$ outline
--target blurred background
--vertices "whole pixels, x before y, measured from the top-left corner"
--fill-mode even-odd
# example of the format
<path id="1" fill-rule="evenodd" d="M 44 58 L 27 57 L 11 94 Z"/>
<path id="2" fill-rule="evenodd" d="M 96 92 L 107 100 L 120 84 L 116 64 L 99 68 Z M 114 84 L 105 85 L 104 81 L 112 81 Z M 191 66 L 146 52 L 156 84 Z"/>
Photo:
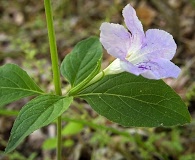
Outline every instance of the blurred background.
<path id="1" fill-rule="evenodd" d="M 126 128 L 111 122 L 95 113 L 85 101 L 75 100 L 68 111 L 63 116 L 63 160 L 195 160 L 195 154 L 195 81 L 195 0 L 90 0 L 52 0 L 55 30 L 60 61 L 73 49 L 74 45 L 81 40 L 95 35 L 99 37 L 99 28 L 102 22 L 106 21 L 116 23 L 124 24 L 123 18 L 121 12 L 124 6 L 129 3 L 136 9 L 138 17 L 142 21 L 145 30 L 152 28 L 162 29 L 172 34 L 178 46 L 176 54 L 173 61 L 183 70 L 178 79 L 166 79 L 165 82 L 173 88 L 182 98 L 188 107 L 192 117 L 192 123 L 181 126 L 166 128 L 162 127 L 156 128 Z M 14 63 L 25 69 L 32 78 L 47 92 L 54 92 L 52 81 L 51 65 L 43 0 L 0 0 L 0 65 L 8 63 Z M 34 97 L 30 97 L 16 102 L 0 108 L 0 160 L 51 160 L 55 159 L 55 149 L 56 145 L 55 128 L 55 123 L 36 131 L 25 139 L 23 143 L 14 151 L 8 155 L 4 155 L 3 152 L 8 140 L 11 128 L 18 112 L 24 104 Z M 106 67 L 113 59 L 105 51 L 102 68 Z M 62 77 L 63 93 L 67 90 L 66 86 L 67 82 Z"/>

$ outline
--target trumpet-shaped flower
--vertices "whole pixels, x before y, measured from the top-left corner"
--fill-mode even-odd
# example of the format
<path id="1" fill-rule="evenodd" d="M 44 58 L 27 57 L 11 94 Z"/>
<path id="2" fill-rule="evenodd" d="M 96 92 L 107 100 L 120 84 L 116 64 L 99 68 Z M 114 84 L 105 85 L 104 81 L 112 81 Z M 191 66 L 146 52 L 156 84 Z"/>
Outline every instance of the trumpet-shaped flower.
<path id="1" fill-rule="evenodd" d="M 153 79 L 158 79 L 170 77 L 177 78 L 180 72 L 180 68 L 174 64 L 170 61 L 173 57 L 175 55 L 177 46 L 172 36 L 167 32 L 162 30 L 156 29 L 149 29 L 144 33 L 142 24 L 139 20 L 133 7 L 128 4 L 123 10 L 123 14 L 124 20 L 128 30 L 121 25 L 117 24 L 109 23 L 106 22 L 101 24 L 100 31 L 101 31 L 100 36 L 100 41 L 109 54 L 117 58 L 105 71 L 110 72 L 107 74 L 113 74 L 116 70 L 116 74 L 122 72 L 126 71 L 136 75 L 141 75 L 146 78 Z"/>

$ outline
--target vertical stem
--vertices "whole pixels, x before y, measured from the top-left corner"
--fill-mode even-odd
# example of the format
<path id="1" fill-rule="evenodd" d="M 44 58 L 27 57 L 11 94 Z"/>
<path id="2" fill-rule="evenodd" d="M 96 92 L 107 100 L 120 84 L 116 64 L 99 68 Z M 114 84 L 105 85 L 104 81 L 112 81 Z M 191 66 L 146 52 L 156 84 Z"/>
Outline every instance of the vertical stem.
<path id="1" fill-rule="evenodd" d="M 44 0 L 45 4 L 45 8 L 47 23 L 48 30 L 48 34 L 50 46 L 50 50 L 52 63 L 53 77 L 55 88 L 56 93 L 57 95 L 61 95 L 62 94 L 61 91 L 60 74 L 58 63 L 58 56 L 56 44 L 56 40 L 54 30 L 53 21 L 53 17 L 51 8 L 51 4 L 50 0 Z"/>
<path id="2" fill-rule="evenodd" d="M 52 63 L 53 79 L 54 82 L 56 95 L 62 95 L 61 87 L 60 76 L 58 57 L 57 49 L 56 45 L 56 41 L 54 29 L 53 22 L 53 18 L 51 4 L 50 0 L 44 0 L 44 4 L 45 8 L 46 17 L 48 32 L 49 41 L 50 47 L 51 59 Z M 57 160 L 61 160 L 61 116 L 59 116 L 57 122 L 57 139 L 58 137 L 57 144 Z"/>

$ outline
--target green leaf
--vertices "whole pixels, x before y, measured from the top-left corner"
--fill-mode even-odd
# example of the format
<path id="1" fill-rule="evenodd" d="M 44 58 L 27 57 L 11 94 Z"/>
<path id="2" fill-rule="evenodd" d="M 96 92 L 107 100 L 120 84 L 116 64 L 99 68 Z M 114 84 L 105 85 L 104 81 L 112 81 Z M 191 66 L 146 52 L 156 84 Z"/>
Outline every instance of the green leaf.
<path id="1" fill-rule="evenodd" d="M 66 140 L 63 144 L 64 147 L 72 147 L 74 145 L 74 141 L 70 139 Z"/>
<path id="2" fill-rule="evenodd" d="M 101 43 L 100 43 L 98 38 L 96 37 L 92 37 L 78 43 L 74 48 L 71 53 L 68 54 L 63 61 L 61 67 L 61 72 L 64 77 L 69 81 L 72 87 L 74 87 L 81 83 L 83 81 L 89 76 L 91 77 L 87 80 L 89 81 L 95 76 L 90 76 L 91 72 L 92 73 L 96 72 L 96 75 L 99 71 L 99 67 L 97 67 L 99 64 L 100 59 L 101 61 L 102 55 L 102 48 Z M 97 70 L 94 69 L 98 68 L 97 69 Z"/>
<path id="3" fill-rule="evenodd" d="M 7 153 L 11 151 L 16 148 L 23 139 L 34 131 L 38 129 L 51 123 L 67 109 L 71 103 L 73 99 L 72 97 L 64 97 L 53 95 L 41 95 L 31 101 L 24 106 L 19 113 L 19 114 L 14 123 L 9 141 L 5 151 Z"/>
<path id="4" fill-rule="evenodd" d="M 42 146 L 44 150 L 51 150 L 56 148 L 57 146 L 57 137 L 53 138 L 50 138 L 44 141 L 43 145 Z M 74 141 L 70 139 L 66 140 L 62 143 L 64 147 L 70 147 L 74 145 Z"/>
<path id="5" fill-rule="evenodd" d="M 42 147 L 44 150 L 48 150 L 55 149 L 57 146 L 57 137 L 53 137 L 55 138 L 49 138 L 45 140 L 42 146 Z"/>
<path id="6" fill-rule="evenodd" d="M 124 126 L 149 127 L 166 126 L 178 125 L 182 125 L 190 122 L 190 115 L 184 103 L 178 95 L 167 85 L 161 80 L 152 80 L 146 79 L 140 76 L 136 76 L 128 73 L 123 73 L 119 74 L 106 76 L 101 80 L 96 83 L 91 85 L 81 92 L 77 96 L 82 98 L 86 100 L 96 112 L 112 121 L 120 124 Z"/>
<path id="7" fill-rule="evenodd" d="M 65 135 L 63 136 L 68 135 L 73 135 L 77 134 L 81 132 L 83 128 L 83 124 L 74 122 L 69 122 L 63 129 L 62 131 L 62 135 Z"/>
<path id="8" fill-rule="evenodd" d="M 29 76 L 26 72 L 16 65 L 14 64 L 7 64 L 1 67 L 0 68 L 0 106 L 4 105 L 9 103 L 20 99 L 28 96 L 37 95 L 43 94 L 43 92 L 35 83 Z"/>

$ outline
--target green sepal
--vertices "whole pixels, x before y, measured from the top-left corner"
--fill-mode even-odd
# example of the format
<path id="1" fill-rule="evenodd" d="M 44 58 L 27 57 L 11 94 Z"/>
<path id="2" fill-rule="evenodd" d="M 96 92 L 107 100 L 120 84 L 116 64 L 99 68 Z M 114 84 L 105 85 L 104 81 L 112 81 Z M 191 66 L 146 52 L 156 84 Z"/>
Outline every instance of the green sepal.
<path id="1" fill-rule="evenodd" d="M 101 68 L 101 62 L 102 58 L 100 58 L 97 63 L 96 67 L 91 73 L 89 76 L 76 86 L 72 88 L 69 92 L 69 96 L 73 96 L 74 95 L 80 91 L 85 88 L 85 87 L 95 76 L 96 75 L 98 74 Z"/>

